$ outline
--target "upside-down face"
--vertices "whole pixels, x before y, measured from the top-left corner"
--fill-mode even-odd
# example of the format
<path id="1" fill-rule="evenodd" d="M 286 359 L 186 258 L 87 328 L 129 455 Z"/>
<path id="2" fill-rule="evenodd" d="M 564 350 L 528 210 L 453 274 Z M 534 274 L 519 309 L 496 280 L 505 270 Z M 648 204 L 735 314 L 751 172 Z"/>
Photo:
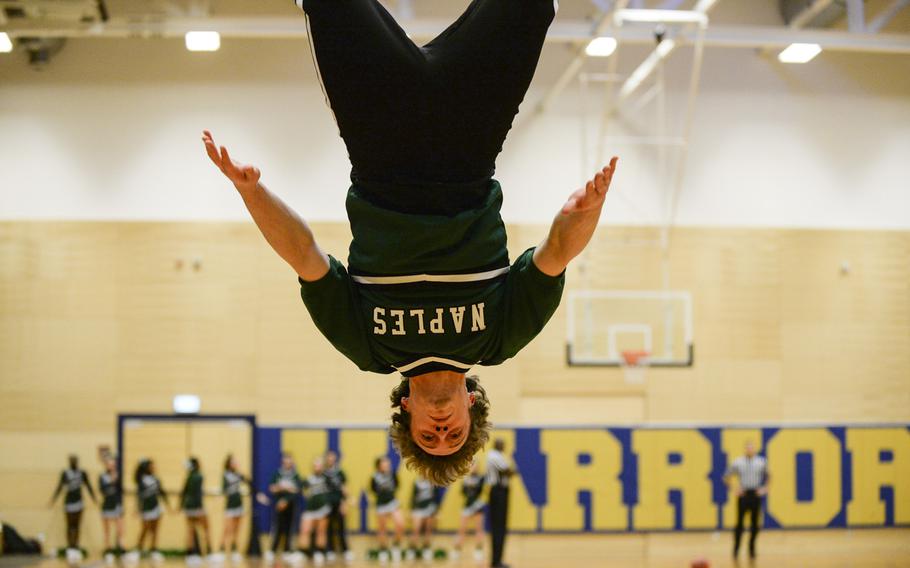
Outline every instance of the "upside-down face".
<path id="1" fill-rule="evenodd" d="M 459 450 L 465 443 L 471 428 L 470 409 L 475 401 L 475 395 L 467 391 L 462 377 L 460 383 L 453 388 L 448 376 L 458 374 L 443 371 L 415 377 L 411 381 L 410 396 L 402 399 L 402 408 L 411 414 L 411 435 L 417 445 L 429 454 L 439 456 L 449 455 Z"/>

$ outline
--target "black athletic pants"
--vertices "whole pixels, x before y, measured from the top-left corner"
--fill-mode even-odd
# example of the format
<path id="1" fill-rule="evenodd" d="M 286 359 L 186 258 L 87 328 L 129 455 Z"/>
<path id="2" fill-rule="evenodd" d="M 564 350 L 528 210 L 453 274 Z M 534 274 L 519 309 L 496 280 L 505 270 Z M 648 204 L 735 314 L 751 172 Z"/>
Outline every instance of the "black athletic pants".
<path id="1" fill-rule="evenodd" d="M 502 565 L 502 559 L 507 527 L 508 505 L 509 491 L 508 487 L 495 485 L 490 489 L 489 504 L 490 527 L 492 551 L 491 554 L 491 566 L 496 567 Z"/>
<path id="2" fill-rule="evenodd" d="M 67 538 L 67 546 L 70 548 L 79 548 L 79 536 L 81 525 L 82 510 L 74 512 L 66 512 L 65 514 Z"/>
<path id="3" fill-rule="evenodd" d="M 292 532 L 295 508 L 291 503 L 282 510 L 276 508 L 273 521 L 273 530 L 272 551 L 277 554 L 283 538 L 284 540 L 284 551 L 291 551 L 295 546 L 292 537 Z"/>
<path id="4" fill-rule="evenodd" d="M 341 504 L 334 504 L 330 512 L 328 528 L 328 549 L 343 554 L 348 551 L 348 547 L 346 533 L 345 516 L 341 511 Z"/>
<path id="5" fill-rule="evenodd" d="M 394 184 L 462 184 L 487 180 L 494 174 L 495 162 L 535 72 L 547 30 L 555 15 L 555 0 L 474 0 L 463 15 L 439 36 L 423 47 L 416 46 L 377 0 L 296 0 L 305 10 L 319 73 L 353 166 L 352 181 Z"/>
<path id="6" fill-rule="evenodd" d="M 759 530 L 761 507 L 762 509 L 762 501 L 756 490 L 747 490 L 738 498 L 737 505 L 737 521 L 735 529 L 734 544 L 734 556 L 738 555 L 740 547 L 742 534 L 744 530 L 744 517 L 748 511 L 751 520 L 749 548 L 750 556 L 754 557 L 756 540 Z"/>

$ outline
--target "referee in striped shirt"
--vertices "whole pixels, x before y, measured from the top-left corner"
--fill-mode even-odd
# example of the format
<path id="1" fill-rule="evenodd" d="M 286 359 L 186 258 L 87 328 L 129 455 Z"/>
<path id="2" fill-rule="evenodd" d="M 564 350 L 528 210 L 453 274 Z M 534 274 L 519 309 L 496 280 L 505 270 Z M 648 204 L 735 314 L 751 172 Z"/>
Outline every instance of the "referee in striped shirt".
<path id="1" fill-rule="evenodd" d="M 729 487 L 732 476 L 738 477 L 737 500 L 737 520 L 735 531 L 733 557 L 738 557 L 742 534 L 744 529 L 744 518 L 747 512 L 750 514 L 751 530 L 750 534 L 749 549 L 750 558 L 756 558 L 756 540 L 759 530 L 759 521 L 762 505 L 762 497 L 767 494 L 768 485 L 770 481 L 770 475 L 767 470 L 767 462 L 764 457 L 757 455 L 753 442 L 748 441 L 745 446 L 745 455 L 734 460 L 730 465 L 724 475 L 724 482 Z"/>
<path id="2" fill-rule="evenodd" d="M 509 490 L 509 479 L 515 472 L 509 460 L 504 454 L 505 444 L 504 439 L 498 438 L 494 442 L 494 449 L 487 453 L 487 483 L 490 487 L 489 506 L 491 541 L 492 546 L 491 557 L 491 568 L 509 568 L 502 561 L 507 525 Z"/>

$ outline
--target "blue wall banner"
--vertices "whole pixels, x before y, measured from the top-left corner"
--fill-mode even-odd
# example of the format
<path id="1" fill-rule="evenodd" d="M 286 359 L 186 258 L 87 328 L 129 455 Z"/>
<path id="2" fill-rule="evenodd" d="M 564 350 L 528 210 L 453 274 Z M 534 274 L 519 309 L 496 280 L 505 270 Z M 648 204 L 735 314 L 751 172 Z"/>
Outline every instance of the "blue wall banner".
<path id="1" fill-rule="evenodd" d="M 768 459 L 771 486 L 764 500 L 763 526 L 770 529 L 910 526 L 910 424 L 862 425 L 708 427 L 523 427 L 498 429 L 494 435 L 504 439 L 518 469 L 510 495 L 510 527 L 522 532 L 602 532 L 711 530 L 730 528 L 735 524 L 735 495 L 723 484 L 724 473 L 734 458 L 741 456 L 748 440 Z M 257 428 L 256 476 L 263 492 L 284 451 L 292 454 L 302 474 L 308 472 L 313 458 L 329 449 L 339 452 L 348 480 L 352 506 L 347 525 L 354 531 L 374 530 L 368 486 L 376 456 L 387 454 L 398 469 L 400 484 L 398 499 L 407 508 L 415 475 L 402 467 L 383 427 L 261 427 Z M 442 530 L 456 529 L 463 500 L 458 482 L 443 494 L 439 525 Z M 268 509 L 258 504 L 261 519 L 269 518 Z"/>

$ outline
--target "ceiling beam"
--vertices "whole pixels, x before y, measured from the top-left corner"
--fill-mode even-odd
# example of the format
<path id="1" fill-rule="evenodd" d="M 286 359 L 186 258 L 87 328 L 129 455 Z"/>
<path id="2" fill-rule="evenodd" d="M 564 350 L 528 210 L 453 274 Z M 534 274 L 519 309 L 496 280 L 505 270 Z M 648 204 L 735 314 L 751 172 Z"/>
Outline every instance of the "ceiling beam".
<path id="1" fill-rule="evenodd" d="M 833 4 L 835 0 L 814 0 L 809 4 L 800 12 L 791 18 L 787 25 L 790 30 L 800 30 L 805 28 L 823 12 Z M 770 54 L 775 45 L 764 45 L 759 47 L 760 53 L 766 56 Z M 809 44 L 814 42 L 805 42 Z"/>
<path id="2" fill-rule="evenodd" d="M 815 1 L 794 17 L 788 24 L 791 29 L 799 29 L 805 27 L 832 4 L 833 4 L 834 0 L 815 0 Z"/>
<path id="3" fill-rule="evenodd" d="M 852 32 L 861 33 L 865 31 L 865 23 L 864 0 L 847 0 L 846 6 L 847 10 L 848 29 Z"/>
<path id="4" fill-rule="evenodd" d="M 0 29 L 13 37 L 120 38 L 182 38 L 187 31 L 200 30 L 219 31 L 224 38 L 289 39 L 306 39 L 306 30 L 304 19 L 295 17 L 255 18 L 176 18 L 163 21 L 131 21 L 112 19 L 107 23 L 78 26 L 58 26 L 12 23 Z M 876 53 L 910 54 L 910 34 L 858 33 L 824 29 L 794 30 L 779 26 L 712 26 L 706 31 L 705 46 L 712 48 L 736 48 L 785 47 L 793 43 L 817 43 L 828 51 L 852 51 Z M 548 43 L 584 44 L 597 36 L 591 30 L 591 22 L 579 21 L 555 22 L 548 36 Z M 446 20 L 419 20 L 404 23 L 405 29 L 416 39 L 429 39 L 436 36 L 450 23 Z M 653 31 L 647 28 L 624 27 L 611 30 L 611 35 L 621 43 L 647 45 L 654 45 Z M 690 44 L 695 35 L 691 32 L 683 32 L 674 38 L 678 44 Z"/>
<path id="5" fill-rule="evenodd" d="M 790 30 L 775 27 L 732 26 L 728 27 L 715 27 L 708 30 L 705 45 L 714 48 L 745 48 L 754 49 L 762 46 L 776 48 L 784 48 L 793 43 L 817 43 L 826 51 L 833 51 L 899 54 L 910 54 L 910 35 L 905 34 L 857 33 L 846 31 L 814 29 Z"/>
<path id="6" fill-rule="evenodd" d="M 867 30 L 873 33 L 877 33 L 893 19 L 898 13 L 909 5 L 910 5 L 910 0 L 895 0 L 886 8 L 868 25 Z"/>

